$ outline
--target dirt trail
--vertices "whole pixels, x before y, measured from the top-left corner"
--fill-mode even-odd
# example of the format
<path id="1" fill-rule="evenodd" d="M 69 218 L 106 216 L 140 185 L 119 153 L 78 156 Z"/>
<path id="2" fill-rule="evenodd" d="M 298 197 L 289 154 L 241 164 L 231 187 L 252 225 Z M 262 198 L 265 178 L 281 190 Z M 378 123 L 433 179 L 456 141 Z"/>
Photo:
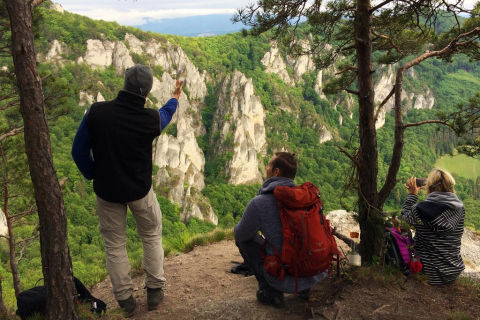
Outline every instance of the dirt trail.
<path id="1" fill-rule="evenodd" d="M 209 246 L 197 247 L 191 252 L 166 259 L 164 267 L 167 280 L 167 285 L 165 298 L 158 310 L 147 312 L 146 299 L 144 284 L 144 276 L 140 275 L 133 278 L 135 288 L 134 295 L 138 304 L 134 319 L 243 319 L 305 319 L 308 306 L 306 302 L 300 300 L 293 295 L 286 295 L 286 308 L 281 310 L 259 304 L 256 300 L 257 283 L 253 276 L 249 277 L 230 273 L 230 269 L 233 265 L 231 261 L 243 261 L 233 241 L 223 241 Z M 111 284 L 108 279 L 93 287 L 93 295 L 105 301 L 109 310 L 119 308 L 111 292 Z"/>
<path id="2" fill-rule="evenodd" d="M 400 320 L 411 319 L 480 319 L 480 283 L 473 285 L 466 285 L 459 281 L 455 284 L 443 286 L 429 286 L 423 276 L 408 277 L 377 268 L 348 269 L 341 278 L 330 278 L 321 282 L 313 288 L 309 302 L 303 301 L 293 295 L 285 295 L 286 309 L 277 309 L 259 304 L 255 297 L 257 286 L 255 278 L 229 273 L 233 261 L 242 261 L 241 257 L 233 241 L 223 241 L 209 246 L 197 247 L 191 252 L 170 258 L 165 261 L 165 269 L 167 280 L 166 296 L 159 309 L 151 312 L 147 312 L 143 275 L 134 276 L 135 294 L 138 305 L 134 319 L 148 320 L 153 319 L 283 319 L 396 319 Z M 112 295 L 110 282 L 108 279 L 94 286 L 92 294 L 107 302 L 108 310 L 119 309 Z M 118 319 L 114 315 L 108 319 Z"/>

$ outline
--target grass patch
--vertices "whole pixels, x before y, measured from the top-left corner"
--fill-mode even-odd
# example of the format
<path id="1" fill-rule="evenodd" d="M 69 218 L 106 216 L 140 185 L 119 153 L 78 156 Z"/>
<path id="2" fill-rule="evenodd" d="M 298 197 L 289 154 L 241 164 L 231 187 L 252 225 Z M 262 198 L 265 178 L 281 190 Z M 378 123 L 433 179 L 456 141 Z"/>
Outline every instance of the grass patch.
<path id="1" fill-rule="evenodd" d="M 203 246 L 222 241 L 223 240 L 233 240 L 233 229 L 218 229 L 209 233 L 196 235 L 185 245 L 184 252 L 189 252 L 193 250 L 197 246 Z"/>
<path id="2" fill-rule="evenodd" d="M 452 156 L 450 155 L 445 155 L 438 159 L 435 164 L 435 167 L 446 170 L 459 176 L 462 177 L 475 180 L 480 174 L 480 160 L 467 156 L 463 154 L 457 154 Z"/>

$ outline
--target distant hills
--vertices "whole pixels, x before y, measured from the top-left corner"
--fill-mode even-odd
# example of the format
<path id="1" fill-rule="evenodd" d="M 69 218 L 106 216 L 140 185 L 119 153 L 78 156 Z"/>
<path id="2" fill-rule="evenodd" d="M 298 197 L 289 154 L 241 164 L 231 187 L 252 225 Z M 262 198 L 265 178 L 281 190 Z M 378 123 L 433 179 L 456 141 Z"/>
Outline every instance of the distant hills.
<path id="1" fill-rule="evenodd" d="M 193 16 L 189 17 L 155 20 L 151 20 L 145 24 L 135 26 L 145 31 L 149 31 L 164 34 L 170 34 L 186 36 L 207 36 L 220 35 L 239 31 L 246 26 L 240 23 L 233 24 L 231 20 L 232 16 L 231 14 L 212 14 L 214 15 Z"/>

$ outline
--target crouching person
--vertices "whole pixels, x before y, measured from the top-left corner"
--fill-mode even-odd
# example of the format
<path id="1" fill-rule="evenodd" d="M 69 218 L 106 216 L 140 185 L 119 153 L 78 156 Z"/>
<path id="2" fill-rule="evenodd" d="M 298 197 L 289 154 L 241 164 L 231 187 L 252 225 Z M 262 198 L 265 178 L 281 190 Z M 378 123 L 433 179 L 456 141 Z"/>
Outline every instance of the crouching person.
<path id="1" fill-rule="evenodd" d="M 286 224 L 285 220 L 286 214 L 280 217 L 277 201 L 280 201 L 278 191 L 303 190 L 307 191 L 307 187 L 302 189 L 288 188 L 296 186 L 293 180 L 296 174 L 297 164 L 294 153 L 278 152 L 271 159 L 267 167 L 267 178 L 260 189 L 258 195 L 250 201 L 246 208 L 242 218 L 234 230 L 235 241 L 242 256 L 253 272 L 258 282 L 257 300 L 262 303 L 280 307 L 284 307 L 284 293 L 298 293 L 301 298 L 308 299 L 309 291 L 314 284 L 327 276 L 326 270 L 331 260 L 320 266 L 320 270 L 310 270 L 311 276 L 301 276 L 302 271 L 297 272 L 296 276 L 283 267 L 289 264 L 284 261 L 284 252 L 289 250 L 292 252 L 297 251 L 301 253 L 303 248 L 297 249 L 291 247 L 283 248 L 284 236 L 281 223 Z M 320 225 L 320 219 L 324 219 L 321 210 L 318 189 L 309 182 L 300 187 L 307 185 L 317 190 L 312 194 L 307 192 L 302 194 L 309 196 L 315 205 L 308 206 L 321 213 L 313 215 L 316 225 Z M 297 256 L 293 252 L 292 259 L 299 260 Z M 324 224 L 329 228 L 328 223 Z M 271 271 L 277 269 L 275 273 Z"/>
<path id="2" fill-rule="evenodd" d="M 465 267 L 460 253 L 461 243 L 464 227 L 465 210 L 462 202 L 454 192 L 455 179 L 447 172 L 439 169 L 434 169 L 429 175 L 426 182 L 427 200 L 418 203 L 418 191 L 424 187 L 418 187 L 415 178 L 411 177 L 404 186 L 409 193 L 403 206 L 402 215 L 404 220 L 415 228 L 414 247 L 423 264 L 423 272 L 429 277 L 429 283 L 435 285 L 446 284 L 456 280 Z"/>

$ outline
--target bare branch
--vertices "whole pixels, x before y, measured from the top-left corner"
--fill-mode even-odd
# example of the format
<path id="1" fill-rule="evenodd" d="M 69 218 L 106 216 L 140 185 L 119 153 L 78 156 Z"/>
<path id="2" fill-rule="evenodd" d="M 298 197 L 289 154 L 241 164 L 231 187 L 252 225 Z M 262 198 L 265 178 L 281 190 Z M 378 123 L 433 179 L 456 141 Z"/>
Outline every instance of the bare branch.
<path id="1" fill-rule="evenodd" d="M 19 256 L 16 260 L 17 264 L 22 260 L 24 252 L 27 246 L 32 242 L 37 239 L 38 239 L 39 235 L 37 234 L 36 234 L 31 237 L 27 238 L 17 242 L 16 245 L 22 245 L 21 249 L 20 250 Z"/>
<path id="2" fill-rule="evenodd" d="M 358 70 L 358 68 L 354 66 L 350 65 L 336 73 L 334 74 L 336 75 L 340 75 L 346 72 L 353 70 Z"/>
<path id="3" fill-rule="evenodd" d="M 341 153 L 345 154 L 353 163 L 358 169 L 360 166 L 356 157 L 352 155 L 346 150 L 341 146 L 336 145 L 338 146 L 337 147 Z"/>
<path id="4" fill-rule="evenodd" d="M 360 92 L 356 91 L 346 88 L 344 89 L 344 90 L 349 93 L 354 94 L 358 96 L 360 94 L 358 93 Z"/>
<path id="5" fill-rule="evenodd" d="M 24 127 L 23 126 L 12 130 L 11 131 L 0 136 L 0 142 L 9 137 L 22 133 L 24 131 Z"/>
<path id="6" fill-rule="evenodd" d="M 36 212 L 36 206 L 31 206 L 30 208 L 20 213 L 12 215 L 8 218 L 14 223 L 18 221 L 22 218 L 29 215 L 34 214 L 32 213 Z"/>
<path id="7" fill-rule="evenodd" d="M 404 128 L 419 126 L 426 124 L 440 124 L 445 125 L 449 127 L 451 127 L 451 126 L 447 121 L 439 120 L 425 120 L 427 121 L 422 121 L 415 123 L 404 124 L 403 127 Z"/>
<path id="8" fill-rule="evenodd" d="M 459 42 L 459 40 L 475 35 L 479 36 L 480 32 L 480 27 L 477 27 L 467 32 L 459 35 L 452 40 L 443 48 L 439 50 L 435 51 L 428 51 L 414 59 L 411 60 L 401 67 L 401 69 L 406 70 L 420 63 L 426 59 L 433 57 L 445 55 L 451 53 L 459 47 L 468 45 L 473 44 L 474 38 L 467 41 Z"/>
<path id="9" fill-rule="evenodd" d="M 12 107 L 17 106 L 21 103 L 20 102 L 19 100 L 14 100 L 10 101 L 6 104 L 4 106 L 0 107 L 0 111 L 2 111 Z"/>
<path id="10" fill-rule="evenodd" d="M 394 48 L 402 55 L 404 55 L 403 51 L 395 44 L 391 37 L 390 37 L 386 35 L 377 33 L 372 27 L 372 34 L 378 37 L 389 41 L 390 45 Z"/>
<path id="11" fill-rule="evenodd" d="M 371 14 L 377 10 L 381 8 L 387 4 L 393 1 L 394 0 L 386 0 L 377 5 L 373 7 L 369 10 L 370 15 Z"/>
<path id="12" fill-rule="evenodd" d="M 390 92 L 384 99 L 378 107 L 375 113 L 375 117 L 374 118 L 375 122 L 377 121 L 378 117 L 378 116 L 380 112 L 383 107 L 393 95 L 395 91 L 395 86 L 393 86 L 392 90 Z"/>

